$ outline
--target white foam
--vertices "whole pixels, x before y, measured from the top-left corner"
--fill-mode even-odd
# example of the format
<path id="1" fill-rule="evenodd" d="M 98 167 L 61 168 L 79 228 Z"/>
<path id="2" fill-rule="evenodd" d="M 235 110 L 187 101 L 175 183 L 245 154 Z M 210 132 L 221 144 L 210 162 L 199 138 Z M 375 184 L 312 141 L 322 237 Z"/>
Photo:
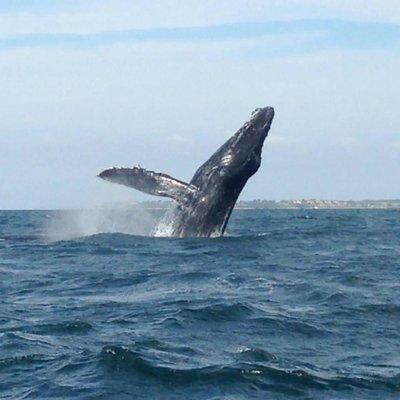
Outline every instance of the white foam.
<path id="1" fill-rule="evenodd" d="M 169 209 L 164 215 L 155 227 L 153 231 L 153 236 L 158 237 L 171 237 L 173 232 L 173 225 L 175 210 L 173 209 Z"/>
<path id="2" fill-rule="evenodd" d="M 88 236 L 103 233 L 120 233 L 144 236 L 152 236 L 159 219 L 156 215 L 148 210 L 139 207 L 132 209 L 121 208 L 119 209 L 100 209 L 72 211 L 62 211 L 51 217 L 45 227 L 45 235 L 48 241 L 68 240 L 80 237 Z"/>

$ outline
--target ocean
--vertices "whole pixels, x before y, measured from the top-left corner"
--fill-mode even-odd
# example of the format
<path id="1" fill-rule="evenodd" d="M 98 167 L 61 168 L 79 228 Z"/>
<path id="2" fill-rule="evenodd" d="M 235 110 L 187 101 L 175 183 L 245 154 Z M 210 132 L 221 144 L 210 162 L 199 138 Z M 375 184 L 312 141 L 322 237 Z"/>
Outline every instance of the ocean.
<path id="1" fill-rule="evenodd" d="M 138 211 L 105 212 L 99 211 L 0 211 L 0 399 L 366 399 L 400 399 L 400 210 L 238 210 L 234 212 L 225 237 L 180 239 L 144 236 L 159 215 Z"/>

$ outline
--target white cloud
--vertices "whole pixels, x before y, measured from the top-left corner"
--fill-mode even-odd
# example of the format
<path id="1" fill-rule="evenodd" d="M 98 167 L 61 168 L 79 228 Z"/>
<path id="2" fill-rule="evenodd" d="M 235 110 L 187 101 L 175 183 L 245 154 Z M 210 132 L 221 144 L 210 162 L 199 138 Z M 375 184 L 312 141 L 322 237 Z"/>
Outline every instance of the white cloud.
<path id="1" fill-rule="evenodd" d="M 132 1 L 124 0 L 96 0 L 94 1 L 76 1 L 68 6 L 53 7 L 49 9 L 32 7 L 28 10 L 0 13 L 0 37 L 21 34 L 67 33 L 92 33 L 117 30 L 158 28 L 159 27 L 176 27 L 199 26 L 243 22 L 288 19 L 319 18 L 361 20 L 400 23 L 400 9 L 398 0 L 328 0 L 324 1 L 316 0 L 205 0 L 161 0 L 157 1 L 141 0 Z"/>

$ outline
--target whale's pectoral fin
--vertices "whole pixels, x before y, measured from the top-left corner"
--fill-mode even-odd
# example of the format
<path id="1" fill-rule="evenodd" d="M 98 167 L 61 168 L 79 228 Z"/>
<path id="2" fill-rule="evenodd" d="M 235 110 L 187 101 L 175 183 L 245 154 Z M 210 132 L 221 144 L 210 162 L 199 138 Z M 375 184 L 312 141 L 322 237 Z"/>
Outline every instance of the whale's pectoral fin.
<path id="1" fill-rule="evenodd" d="M 168 175 L 147 170 L 140 167 L 135 167 L 131 168 L 113 168 L 102 171 L 98 176 L 105 180 L 134 188 L 148 194 L 172 198 L 182 204 L 184 204 L 190 200 L 194 193 L 198 190 L 197 187 L 176 179 Z"/>

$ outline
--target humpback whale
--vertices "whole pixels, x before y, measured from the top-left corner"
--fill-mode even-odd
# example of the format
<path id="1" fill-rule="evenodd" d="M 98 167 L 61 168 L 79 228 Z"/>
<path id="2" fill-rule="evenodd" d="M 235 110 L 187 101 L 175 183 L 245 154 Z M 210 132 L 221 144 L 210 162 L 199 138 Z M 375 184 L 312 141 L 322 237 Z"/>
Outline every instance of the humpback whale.
<path id="1" fill-rule="evenodd" d="M 200 166 L 189 183 L 174 178 L 166 174 L 147 170 L 139 166 L 131 168 L 112 168 L 102 171 L 98 176 L 105 180 L 134 188 L 148 194 L 172 198 L 177 204 L 173 212 L 171 231 L 173 237 L 199 237 L 222 236 L 226 228 L 230 216 L 238 197 L 249 178 L 256 173 L 260 166 L 263 143 L 267 136 L 274 116 L 274 109 L 269 107 L 255 109 L 250 119 L 210 157 L 204 164 Z"/>

